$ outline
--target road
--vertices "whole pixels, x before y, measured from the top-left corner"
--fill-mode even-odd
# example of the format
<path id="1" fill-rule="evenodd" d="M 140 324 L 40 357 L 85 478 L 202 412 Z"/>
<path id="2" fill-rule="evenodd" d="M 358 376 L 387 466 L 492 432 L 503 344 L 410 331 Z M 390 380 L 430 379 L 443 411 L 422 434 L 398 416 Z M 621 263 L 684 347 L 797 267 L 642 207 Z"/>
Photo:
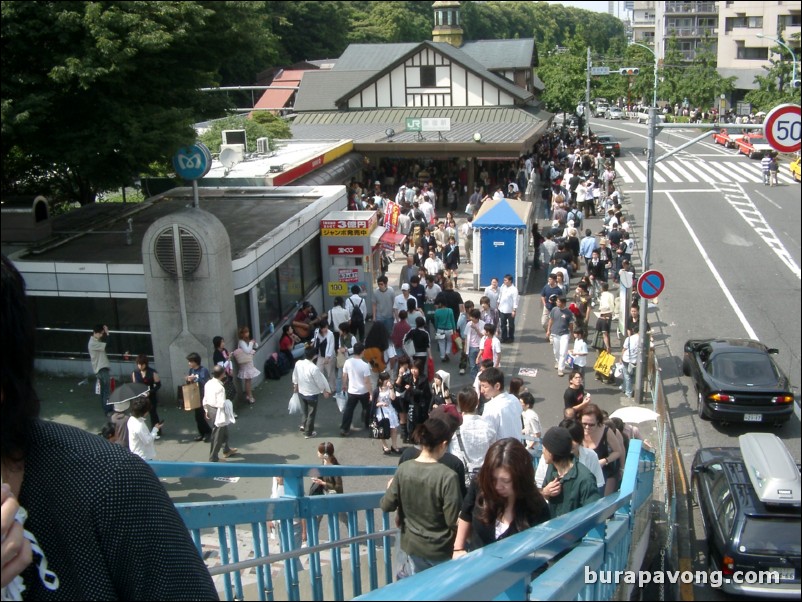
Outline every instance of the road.
<path id="1" fill-rule="evenodd" d="M 800 282 L 801 247 L 799 185 L 790 178 L 787 161 L 781 164 L 780 186 L 770 188 L 762 184 L 759 162 L 709 142 L 698 143 L 656 165 L 651 244 L 651 268 L 660 270 L 668 283 L 656 306 L 650 307 L 649 322 L 657 333 L 655 337 L 676 438 L 687 478 L 692 460 L 699 446 L 737 446 L 736 436 L 751 430 L 774 432 L 782 438 L 798 463 L 800 459 L 799 391 L 800 383 Z M 756 425 L 720 425 L 701 420 L 695 412 L 696 396 L 690 380 L 682 375 L 683 343 L 688 339 L 717 336 L 756 338 L 779 350 L 778 363 L 790 378 L 796 395 L 795 416 L 781 428 Z M 645 187 L 645 166 L 646 126 L 624 121 L 593 120 L 591 127 L 598 133 L 611 133 L 620 139 L 623 153 L 616 163 L 617 175 L 628 195 L 641 243 Z M 695 137 L 697 130 L 664 130 L 657 139 L 658 157 Z M 704 566 L 705 545 L 698 516 L 694 517 L 697 535 L 692 552 L 698 569 Z M 696 599 L 719 599 L 714 591 L 696 589 Z"/>

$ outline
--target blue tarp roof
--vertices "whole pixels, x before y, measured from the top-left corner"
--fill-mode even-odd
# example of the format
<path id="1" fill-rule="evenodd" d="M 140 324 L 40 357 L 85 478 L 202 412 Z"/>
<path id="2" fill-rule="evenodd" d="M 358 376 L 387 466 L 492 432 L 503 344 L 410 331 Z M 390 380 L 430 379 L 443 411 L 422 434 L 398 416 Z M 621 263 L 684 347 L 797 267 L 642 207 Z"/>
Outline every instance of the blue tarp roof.
<path id="1" fill-rule="evenodd" d="M 510 204 L 507 199 L 501 199 L 479 216 L 472 222 L 473 228 L 525 228 L 526 224 L 516 210 Z"/>

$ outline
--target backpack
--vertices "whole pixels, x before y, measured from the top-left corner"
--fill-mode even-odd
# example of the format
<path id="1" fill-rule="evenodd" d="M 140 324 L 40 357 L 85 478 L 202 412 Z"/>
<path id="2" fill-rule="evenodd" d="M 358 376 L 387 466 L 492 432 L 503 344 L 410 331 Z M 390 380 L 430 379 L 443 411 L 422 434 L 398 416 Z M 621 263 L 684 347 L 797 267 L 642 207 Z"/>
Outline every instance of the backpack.
<path id="1" fill-rule="evenodd" d="M 265 378 L 272 380 L 279 380 L 282 375 L 278 362 L 277 354 L 275 353 L 266 359 L 264 366 L 264 370 Z"/>
<path id="2" fill-rule="evenodd" d="M 351 314 L 351 318 L 350 322 L 352 327 L 357 326 L 361 326 L 365 324 L 364 315 L 360 308 L 363 302 L 360 298 L 359 306 L 354 304 L 351 298 L 348 299 L 351 304 L 353 309 Z"/>

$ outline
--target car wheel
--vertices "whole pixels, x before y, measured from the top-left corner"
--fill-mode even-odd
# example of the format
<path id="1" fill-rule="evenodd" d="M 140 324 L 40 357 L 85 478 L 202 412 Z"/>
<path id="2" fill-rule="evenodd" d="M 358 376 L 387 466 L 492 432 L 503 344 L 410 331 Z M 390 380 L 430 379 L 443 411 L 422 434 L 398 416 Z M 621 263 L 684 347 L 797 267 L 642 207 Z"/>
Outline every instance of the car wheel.
<path id="1" fill-rule="evenodd" d="M 697 412 L 699 417 L 703 420 L 707 420 L 708 418 L 705 413 L 704 407 L 704 403 L 703 398 L 701 393 L 697 393 Z"/>
<path id="2" fill-rule="evenodd" d="M 689 377 L 691 376 L 691 363 L 688 357 L 687 356 L 683 358 L 682 367 L 683 372 L 684 376 Z"/>

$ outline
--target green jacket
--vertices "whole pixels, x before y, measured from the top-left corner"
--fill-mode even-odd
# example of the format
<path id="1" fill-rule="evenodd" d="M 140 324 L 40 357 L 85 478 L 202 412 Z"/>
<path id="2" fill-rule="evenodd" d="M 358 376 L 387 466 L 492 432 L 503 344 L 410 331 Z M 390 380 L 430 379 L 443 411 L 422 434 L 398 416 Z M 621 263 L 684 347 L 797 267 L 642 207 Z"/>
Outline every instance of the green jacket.
<path id="1" fill-rule="evenodd" d="M 574 465 L 562 479 L 562 489 L 560 495 L 548 499 L 551 517 L 555 518 L 600 499 L 595 477 L 590 470 L 579 462 L 578 458 L 574 457 Z M 544 481 L 544 485 L 552 481 L 557 476 L 557 472 L 553 465 L 549 465 Z"/>

